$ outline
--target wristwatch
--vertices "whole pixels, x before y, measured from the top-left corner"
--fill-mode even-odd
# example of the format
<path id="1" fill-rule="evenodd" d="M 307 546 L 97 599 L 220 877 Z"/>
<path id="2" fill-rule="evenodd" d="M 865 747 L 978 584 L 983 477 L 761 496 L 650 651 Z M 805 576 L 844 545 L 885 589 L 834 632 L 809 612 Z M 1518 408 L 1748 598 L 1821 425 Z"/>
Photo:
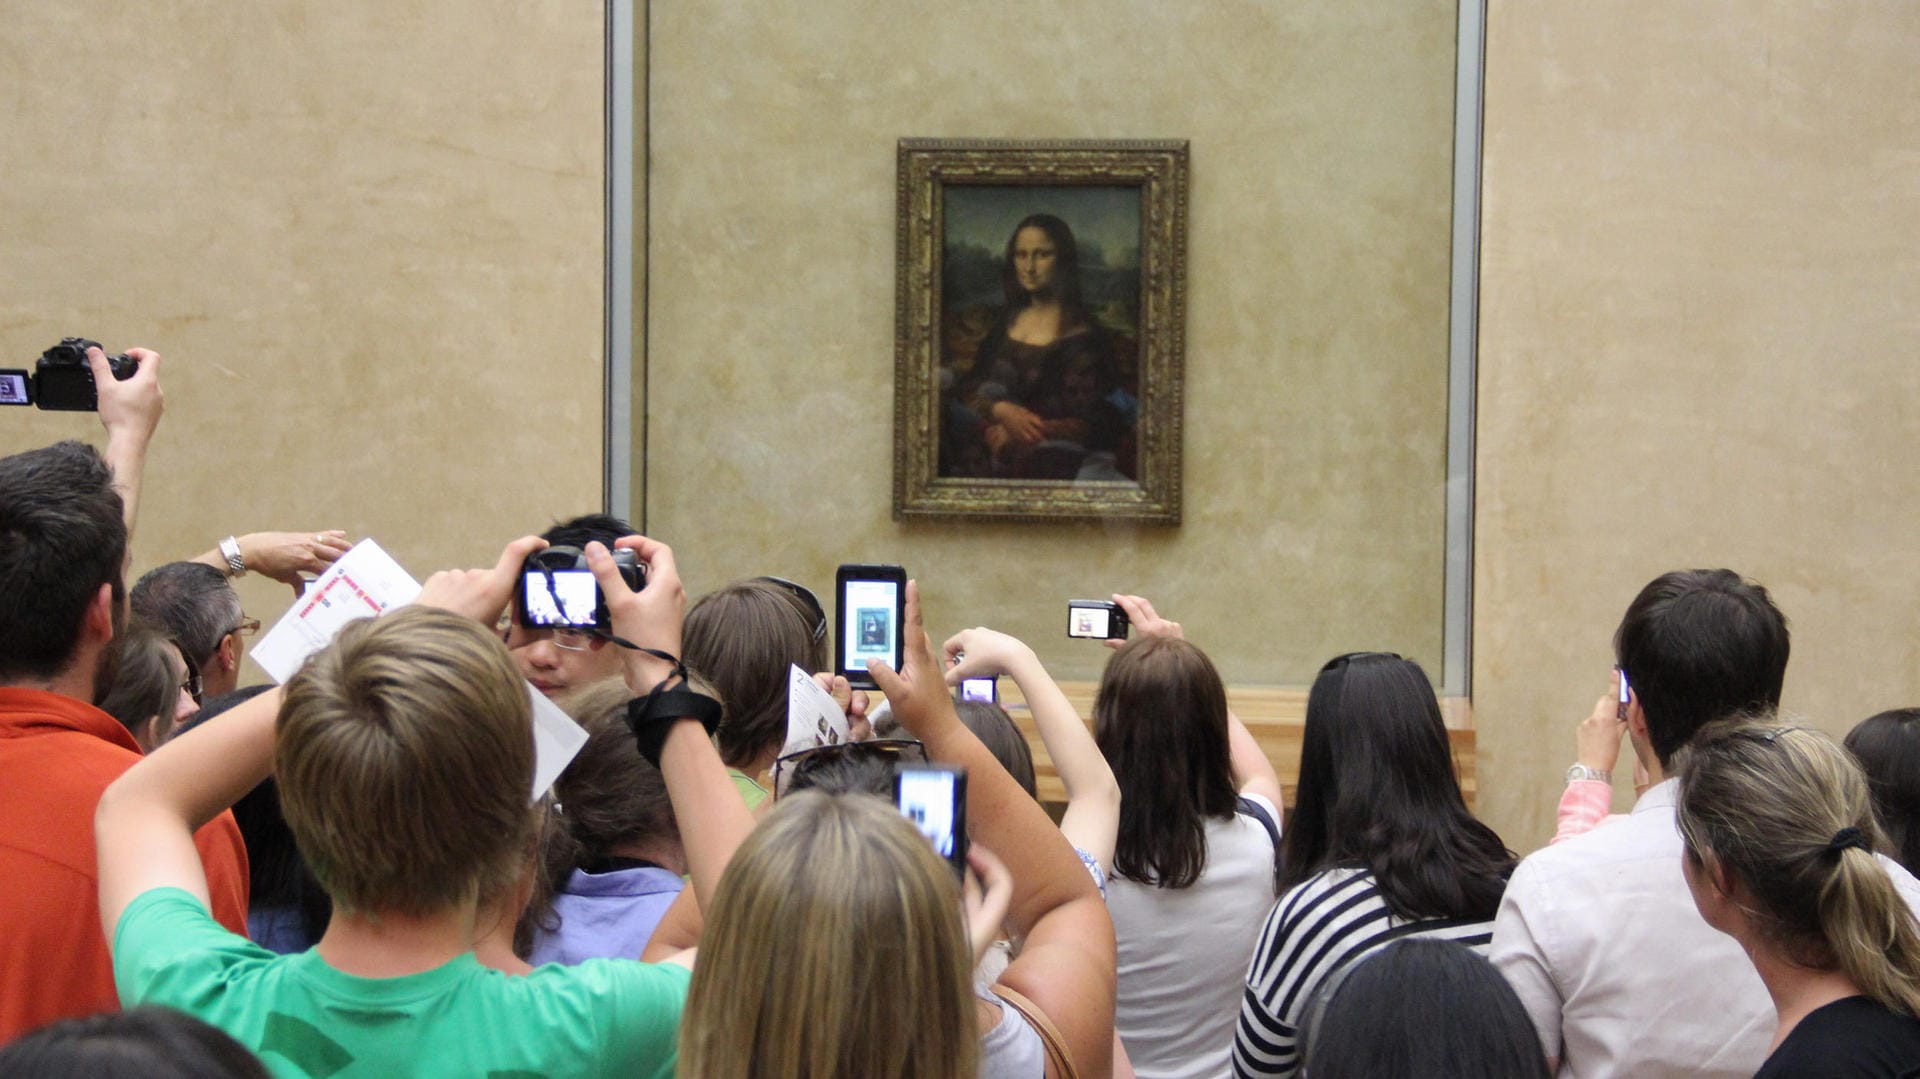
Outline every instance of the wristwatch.
<path id="1" fill-rule="evenodd" d="M 1569 784 L 1582 780 L 1592 780 L 1611 784 L 1610 772 L 1592 768 L 1582 763 L 1575 763 L 1568 768 L 1565 774 L 1565 782 Z"/>
<path id="2" fill-rule="evenodd" d="M 219 542 L 219 550 L 226 562 L 230 577 L 237 577 L 244 576 L 247 571 L 236 537 L 229 536 Z"/>

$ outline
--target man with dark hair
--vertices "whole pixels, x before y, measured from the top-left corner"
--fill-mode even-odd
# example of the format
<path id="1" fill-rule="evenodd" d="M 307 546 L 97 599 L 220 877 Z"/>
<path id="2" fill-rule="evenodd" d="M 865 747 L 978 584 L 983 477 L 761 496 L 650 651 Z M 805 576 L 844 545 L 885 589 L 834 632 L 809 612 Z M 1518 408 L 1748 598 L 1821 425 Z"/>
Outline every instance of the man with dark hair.
<path id="1" fill-rule="evenodd" d="M 136 348 L 137 372 L 126 382 L 115 381 L 98 349 L 90 352 L 108 444 L 105 457 L 74 441 L 0 459 L 0 652 L 0 882 L 0 1042 L 51 1021 L 117 1007 L 107 944 L 99 928 L 92 820 L 101 791 L 139 758 L 139 747 L 125 727 L 90 704 L 99 659 L 124 619 L 126 552 L 141 468 L 161 407 L 156 354 Z M 246 859 L 237 828 L 227 814 L 196 835 L 219 918 L 236 930 L 245 929 Z"/>
<path id="2" fill-rule="evenodd" d="M 245 619 L 238 594 L 221 571 L 199 562 L 169 562 L 146 573 L 132 588 L 129 599 L 134 615 L 168 633 L 201 676 L 203 699 L 222 695 L 236 688 L 244 644 Z"/>
<path id="3" fill-rule="evenodd" d="M 1616 662 L 1626 689 L 1623 719 L 1634 751 L 1650 782 L 1629 815 L 1528 856 L 1513 874 L 1497 916 L 1489 955 L 1517 992 L 1560 1076 L 1703 1077 L 1752 1075 L 1766 1057 L 1776 1020 L 1772 999 L 1733 939 L 1710 927 L 1698 914 L 1681 868 L 1682 842 L 1675 823 L 1675 760 L 1701 728 L 1714 721 L 1778 708 L 1789 651 L 1787 622 L 1762 586 L 1723 569 L 1671 572 L 1651 581 L 1630 604 L 1615 634 Z M 1911 907 L 1920 899 L 1920 883 L 1883 859 Z M 1576 763 L 1568 779 L 1612 777 Z"/>
<path id="4" fill-rule="evenodd" d="M 518 603 L 511 605 L 512 619 L 505 642 L 525 678 L 546 696 L 556 697 L 574 689 L 619 676 L 622 670 L 621 650 L 602 634 L 588 630 L 573 630 L 529 627 L 521 623 Z M 554 525 L 540 536 L 551 546 L 584 549 L 587 543 L 597 541 L 612 549 L 614 541 L 635 531 L 625 521 L 607 514 L 582 515 Z"/>

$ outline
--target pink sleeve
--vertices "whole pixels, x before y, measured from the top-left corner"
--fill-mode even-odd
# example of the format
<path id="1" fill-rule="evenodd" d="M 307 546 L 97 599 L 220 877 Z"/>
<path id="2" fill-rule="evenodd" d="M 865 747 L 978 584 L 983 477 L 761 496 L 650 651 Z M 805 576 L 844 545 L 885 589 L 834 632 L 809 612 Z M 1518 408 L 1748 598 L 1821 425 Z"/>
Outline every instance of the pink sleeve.
<path id="1" fill-rule="evenodd" d="M 1557 807 L 1557 831 L 1549 843 L 1555 843 L 1590 830 L 1606 819 L 1611 806 L 1612 785 L 1596 780 L 1576 780 L 1568 784 Z"/>

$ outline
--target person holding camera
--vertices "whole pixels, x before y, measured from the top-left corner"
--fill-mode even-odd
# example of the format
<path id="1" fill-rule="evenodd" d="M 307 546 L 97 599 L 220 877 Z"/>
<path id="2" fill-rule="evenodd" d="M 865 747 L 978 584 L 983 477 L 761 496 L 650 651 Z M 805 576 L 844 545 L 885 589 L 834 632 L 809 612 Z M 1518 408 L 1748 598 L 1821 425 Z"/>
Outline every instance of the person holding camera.
<path id="1" fill-rule="evenodd" d="M 142 348 L 129 351 L 138 369 L 125 381 L 116 379 L 97 346 L 85 354 L 98 383 L 98 415 L 107 435 L 105 456 L 74 440 L 0 459 L 0 646 L 0 880 L 7 884 L 0 898 L 0 1042 L 51 1021 L 117 1007 L 107 943 L 90 912 L 98 907 L 93 818 L 102 790 L 141 759 L 140 746 L 124 725 L 91 704 L 103 655 L 125 623 L 125 573 L 146 453 L 163 410 L 158 355 Z M 212 917 L 231 931 L 244 932 L 247 897 L 244 849 L 231 814 L 212 815 L 182 848 L 204 875 Z"/>

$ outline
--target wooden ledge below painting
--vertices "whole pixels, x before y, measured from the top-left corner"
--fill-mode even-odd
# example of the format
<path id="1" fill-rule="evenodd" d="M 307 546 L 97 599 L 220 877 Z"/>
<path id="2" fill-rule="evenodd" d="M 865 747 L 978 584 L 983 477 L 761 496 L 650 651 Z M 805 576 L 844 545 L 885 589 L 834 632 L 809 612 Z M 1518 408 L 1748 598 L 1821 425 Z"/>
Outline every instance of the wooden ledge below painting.
<path id="1" fill-rule="evenodd" d="M 1307 693 L 1303 688 L 1229 686 L 1229 705 L 1258 741 L 1279 774 L 1287 810 L 1292 808 L 1296 793 Z M 1037 789 L 1041 801 L 1057 812 L 1066 795 L 1016 685 L 1008 677 L 1000 680 L 1001 702 L 1029 742 L 1034 756 Z M 1470 808 L 1476 803 L 1477 788 L 1475 735 L 1468 699 L 1455 697 L 1440 700 L 1461 785 Z M 1096 683 L 1086 682 L 1061 682 L 1061 687 L 1082 717 L 1090 722 Z"/>

